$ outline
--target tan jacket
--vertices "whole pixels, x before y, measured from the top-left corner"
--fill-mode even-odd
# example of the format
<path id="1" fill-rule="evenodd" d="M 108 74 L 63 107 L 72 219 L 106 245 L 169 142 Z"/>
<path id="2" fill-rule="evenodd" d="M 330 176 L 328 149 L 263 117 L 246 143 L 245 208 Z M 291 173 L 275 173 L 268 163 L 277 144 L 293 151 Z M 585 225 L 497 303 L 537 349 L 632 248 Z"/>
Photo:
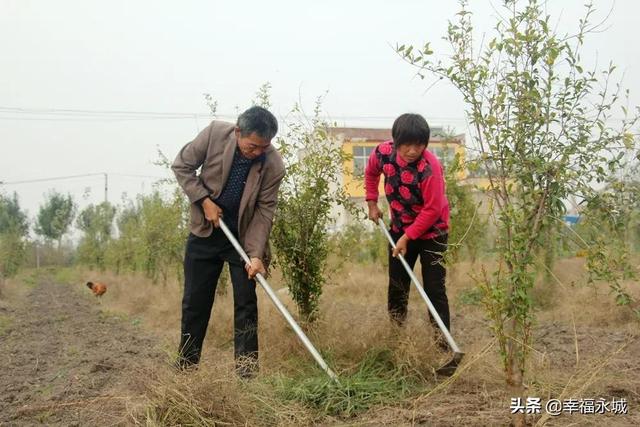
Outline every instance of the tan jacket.
<path id="1" fill-rule="evenodd" d="M 203 210 L 199 201 L 208 195 L 215 199 L 220 195 L 229 175 L 237 143 L 234 124 L 214 120 L 210 125 L 199 133 L 195 139 L 183 147 L 172 164 L 172 168 L 179 184 L 183 189 L 191 203 L 191 219 L 190 230 L 195 236 L 206 237 L 212 233 L 213 225 L 205 219 Z M 276 207 L 279 186 L 284 176 L 285 170 L 281 156 L 272 145 L 265 150 L 265 162 L 255 162 L 250 169 L 240 203 L 238 223 L 239 241 L 249 257 L 257 257 L 268 263 L 269 257 L 268 240 Z M 198 167 L 202 167 L 200 174 L 195 174 Z"/>

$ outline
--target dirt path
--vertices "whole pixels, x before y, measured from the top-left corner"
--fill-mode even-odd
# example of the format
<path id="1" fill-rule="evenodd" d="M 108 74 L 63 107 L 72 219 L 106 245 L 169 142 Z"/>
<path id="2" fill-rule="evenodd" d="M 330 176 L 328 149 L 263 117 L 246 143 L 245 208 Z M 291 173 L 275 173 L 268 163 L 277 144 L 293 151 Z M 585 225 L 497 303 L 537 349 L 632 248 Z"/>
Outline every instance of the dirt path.
<path id="1" fill-rule="evenodd" d="M 142 394 L 140 378 L 149 367 L 164 362 L 166 358 L 155 340 L 131 323 L 101 312 L 98 300 L 80 293 L 69 285 L 54 284 L 52 280 L 43 280 L 22 297 L 4 302 L 0 308 L 4 326 L 0 328 L 0 425 L 32 425 L 37 424 L 70 426 L 131 424 L 130 414 L 132 406 L 140 404 Z"/>

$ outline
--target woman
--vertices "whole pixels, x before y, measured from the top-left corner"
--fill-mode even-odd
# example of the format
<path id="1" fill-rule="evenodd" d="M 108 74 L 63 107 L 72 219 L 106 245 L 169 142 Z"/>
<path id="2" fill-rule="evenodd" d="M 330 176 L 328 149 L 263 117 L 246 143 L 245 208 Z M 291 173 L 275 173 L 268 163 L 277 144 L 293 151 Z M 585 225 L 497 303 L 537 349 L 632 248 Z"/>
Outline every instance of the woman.
<path id="1" fill-rule="evenodd" d="M 450 328 L 449 308 L 445 285 L 446 270 L 442 263 L 443 254 L 447 248 L 449 220 L 449 205 L 446 197 L 442 166 L 435 155 L 427 150 L 430 134 L 430 129 L 426 120 L 420 114 L 403 114 L 395 120 L 392 129 L 392 140 L 379 144 L 369 158 L 365 171 L 365 186 L 370 220 L 377 223 L 382 214 L 377 204 L 380 175 L 384 175 L 384 187 L 391 213 L 391 226 L 390 233 L 396 243 L 396 249 L 389 251 L 389 275 L 388 309 L 392 320 L 400 326 L 406 320 L 410 278 L 397 256 L 402 254 L 412 269 L 419 255 L 422 267 L 422 276 L 424 289 L 446 327 Z M 431 322 L 435 325 L 434 319 L 430 316 Z M 439 340 L 440 344 L 445 347 L 445 343 Z"/>

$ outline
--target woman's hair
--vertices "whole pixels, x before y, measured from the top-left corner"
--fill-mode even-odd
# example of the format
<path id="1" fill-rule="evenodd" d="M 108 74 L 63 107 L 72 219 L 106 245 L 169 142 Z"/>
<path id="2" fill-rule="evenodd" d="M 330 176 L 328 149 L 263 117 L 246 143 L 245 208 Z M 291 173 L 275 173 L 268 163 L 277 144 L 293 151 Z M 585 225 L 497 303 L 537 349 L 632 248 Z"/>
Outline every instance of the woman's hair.
<path id="1" fill-rule="evenodd" d="M 426 120 L 420 114 L 406 113 L 398 117 L 394 122 L 392 128 L 392 136 L 395 146 L 397 147 L 404 144 L 412 144 L 416 143 L 428 145 L 430 134 L 430 129 Z"/>

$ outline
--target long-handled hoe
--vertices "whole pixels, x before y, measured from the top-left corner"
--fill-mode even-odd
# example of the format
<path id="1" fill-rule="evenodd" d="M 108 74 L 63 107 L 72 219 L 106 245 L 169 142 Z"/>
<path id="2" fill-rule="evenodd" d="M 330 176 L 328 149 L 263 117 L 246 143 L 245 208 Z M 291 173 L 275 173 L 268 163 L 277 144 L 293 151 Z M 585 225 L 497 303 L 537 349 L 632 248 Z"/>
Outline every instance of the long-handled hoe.
<path id="1" fill-rule="evenodd" d="M 443 333 L 451 350 L 453 351 L 453 358 L 448 362 L 436 370 L 437 375 L 450 376 L 455 372 L 465 354 L 459 348 L 434 307 L 423 288 L 420 282 L 401 253 L 398 257 L 411 279 L 420 295 L 427 305 L 430 313 L 436 321 L 440 329 Z M 379 218 L 378 225 L 387 238 L 393 249 L 396 249 L 396 244 L 388 231 L 382 218 Z"/>
<path id="2" fill-rule="evenodd" d="M 338 377 L 330 368 L 305 334 L 279 299 L 262 274 L 259 273 L 255 276 L 258 282 L 287 321 L 291 327 L 314 358 L 318 364 L 335 383 L 339 385 Z M 222 219 L 219 220 L 220 227 L 223 231 L 238 253 L 246 263 L 250 263 L 250 259 L 228 228 Z"/>

